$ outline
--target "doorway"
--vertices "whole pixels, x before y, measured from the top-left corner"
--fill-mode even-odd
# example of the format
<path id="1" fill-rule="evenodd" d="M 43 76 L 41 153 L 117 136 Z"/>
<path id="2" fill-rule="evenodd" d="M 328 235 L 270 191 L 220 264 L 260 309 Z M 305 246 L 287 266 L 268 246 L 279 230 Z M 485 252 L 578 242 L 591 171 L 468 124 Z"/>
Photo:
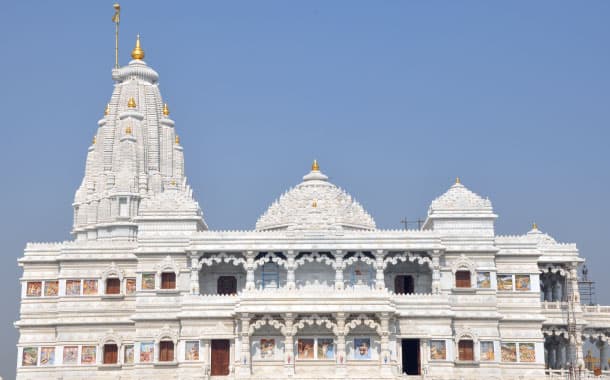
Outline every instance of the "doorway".
<path id="1" fill-rule="evenodd" d="M 402 339 L 401 343 L 402 347 L 402 373 L 409 375 L 420 375 L 420 339 Z"/>
<path id="2" fill-rule="evenodd" d="M 414 294 L 414 281 L 413 276 L 409 275 L 397 275 L 395 278 L 395 294 Z"/>
<path id="3" fill-rule="evenodd" d="M 230 344 L 229 340 L 211 340 L 211 366 L 210 371 L 211 376 L 225 376 L 229 375 L 230 353 Z"/>

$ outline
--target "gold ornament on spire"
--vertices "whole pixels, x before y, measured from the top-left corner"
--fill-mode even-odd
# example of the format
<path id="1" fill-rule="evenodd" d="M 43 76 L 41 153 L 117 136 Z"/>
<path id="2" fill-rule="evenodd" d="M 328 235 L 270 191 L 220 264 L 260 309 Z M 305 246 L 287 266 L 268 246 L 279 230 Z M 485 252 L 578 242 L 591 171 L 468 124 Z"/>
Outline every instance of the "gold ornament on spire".
<path id="1" fill-rule="evenodd" d="M 92 141 L 92 145 L 95 145 L 96 143 L 96 135 L 94 135 Z"/>
<path id="2" fill-rule="evenodd" d="M 312 207 L 315 208 L 317 208 L 317 201 L 315 198 L 312 203 Z"/>
<path id="3" fill-rule="evenodd" d="M 125 132 L 127 135 L 131 135 L 132 134 L 132 130 L 131 126 L 127 126 L 125 130 Z"/>
<path id="4" fill-rule="evenodd" d="M 134 98 L 132 97 L 130 97 L 128 101 L 128 108 L 136 108 L 136 103 Z"/>
<path id="5" fill-rule="evenodd" d="M 538 227 L 536 222 L 535 221 L 532 225 L 532 229 L 534 230 L 538 230 Z"/>
<path id="6" fill-rule="evenodd" d="M 109 114 L 110 109 L 109 104 L 107 104 L 104 111 L 104 116 L 110 115 Z"/>
<path id="7" fill-rule="evenodd" d="M 131 53 L 131 57 L 136 60 L 140 60 L 144 59 L 145 55 L 144 51 L 141 47 L 140 40 L 140 36 L 138 33 L 135 46 Z"/>
<path id="8" fill-rule="evenodd" d="M 175 144 L 179 144 L 180 143 L 180 139 L 178 135 L 176 135 L 175 138 Z"/>
<path id="9" fill-rule="evenodd" d="M 314 159 L 312 166 L 312 171 L 318 171 L 320 170 L 319 165 L 316 159 Z"/>
<path id="10" fill-rule="evenodd" d="M 461 182 L 460 177 L 456 177 L 455 183 L 457 184 L 461 184 Z"/>
<path id="11" fill-rule="evenodd" d="M 163 115 L 168 116 L 169 116 L 170 112 L 169 108 L 167 104 L 168 103 L 164 103 L 163 108 Z"/>

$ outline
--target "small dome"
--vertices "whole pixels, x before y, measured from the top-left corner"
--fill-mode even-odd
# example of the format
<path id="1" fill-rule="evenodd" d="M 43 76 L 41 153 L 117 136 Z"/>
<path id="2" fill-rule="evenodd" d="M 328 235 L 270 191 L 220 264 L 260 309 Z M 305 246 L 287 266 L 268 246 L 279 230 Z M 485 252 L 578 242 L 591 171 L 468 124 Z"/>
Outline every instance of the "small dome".
<path id="1" fill-rule="evenodd" d="M 429 216 L 433 214 L 442 213 L 466 212 L 489 213 L 493 212 L 491 201 L 480 196 L 465 187 L 458 179 L 454 185 L 447 191 L 436 199 L 432 201 L 428 211 Z"/>
<path id="2" fill-rule="evenodd" d="M 303 177 L 303 182 L 285 193 L 269 207 L 265 213 L 259 218 L 256 224 L 256 231 L 282 230 L 375 230 L 376 226 L 372 217 L 365 211 L 363 207 L 346 192 L 328 181 L 328 177 L 321 172 L 315 161 L 311 171 Z"/>

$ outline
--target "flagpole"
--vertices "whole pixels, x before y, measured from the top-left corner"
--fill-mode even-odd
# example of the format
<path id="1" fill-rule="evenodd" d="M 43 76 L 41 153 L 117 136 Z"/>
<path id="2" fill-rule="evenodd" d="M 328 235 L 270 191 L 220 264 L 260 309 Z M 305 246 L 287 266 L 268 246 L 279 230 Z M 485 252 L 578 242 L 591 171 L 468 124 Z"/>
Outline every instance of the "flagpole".
<path id="1" fill-rule="evenodd" d="M 114 10 L 115 8 L 115 13 L 113 16 L 112 20 L 115 24 L 115 68 L 119 68 L 118 57 L 119 35 L 120 12 L 120 6 L 117 2 L 113 6 Z"/>

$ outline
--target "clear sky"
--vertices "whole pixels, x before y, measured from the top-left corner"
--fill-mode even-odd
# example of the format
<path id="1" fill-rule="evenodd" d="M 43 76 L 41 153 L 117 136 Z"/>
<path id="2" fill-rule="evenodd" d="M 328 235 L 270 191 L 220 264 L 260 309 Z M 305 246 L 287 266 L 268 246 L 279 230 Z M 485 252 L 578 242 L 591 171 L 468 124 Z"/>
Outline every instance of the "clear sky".
<path id="1" fill-rule="evenodd" d="M 275 197 L 299 182 L 315 157 L 333 182 L 349 191 L 372 214 L 380 228 L 401 228 L 400 219 L 424 218 L 430 201 L 447 189 L 458 175 L 470 189 L 491 199 L 498 216 L 497 233 L 522 234 L 529 230 L 533 221 L 559 241 L 576 242 L 597 284 L 598 301 L 609 305 L 610 175 L 610 2 L 514 1 L 417 1 L 223 1 L 209 2 L 122 1 L 121 64 L 127 64 L 136 33 L 141 33 L 147 62 L 159 72 L 162 94 L 170 106 L 185 151 L 186 171 L 211 229 L 250 229 Z M 68 239 L 72 221 L 71 201 L 83 174 L 86 151 L 112 90 L 111 71 L 114 60 L 112 1 L 3 2 L 0 26 L 2 89 L 0 96 L 3 137 L 0 152 L 2 162 L 0 283 L 3 290 L 3 310 L 0 314 L 0 374 L 12 379 L 16 362 L 16 331 L 11 324 L 18 318 L 19 270 L 17 262 L 27 241 L 57 241 Z"/>

